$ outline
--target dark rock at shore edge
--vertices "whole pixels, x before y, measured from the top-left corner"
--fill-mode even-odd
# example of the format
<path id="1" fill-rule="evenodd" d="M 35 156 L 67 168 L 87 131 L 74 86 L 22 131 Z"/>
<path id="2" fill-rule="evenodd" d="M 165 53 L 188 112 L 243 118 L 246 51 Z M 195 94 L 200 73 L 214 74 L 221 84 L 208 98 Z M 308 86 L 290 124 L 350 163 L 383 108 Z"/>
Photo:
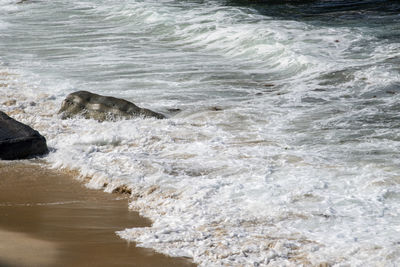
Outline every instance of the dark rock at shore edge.
<path id="1" fill-rule="evenodd" d="M 91 118 L 100 121 L 122 119 L 128 119 L 136 117 L 151 117 L 159 119 L 165 118 L 165 115 L 143 108 L 141 108 L 126 100 L 109 96 L 104 96 L 85 91 L 78 91 L 68 95 L 62 104 L 59 113 L 62 114 L 62 119 L 70 118 L 79 115 L 87 119 Z"/>
<path id="2" fill-rule="evenodd" d="M 37 131 L 33 129 L 29 126 L 15 120 L 3 112 L 0 111 L 0 159 L 6 160 L 23 159 L 41 155 L 48 153 L 48 148 L 46 143 L 46 139 Z"/>

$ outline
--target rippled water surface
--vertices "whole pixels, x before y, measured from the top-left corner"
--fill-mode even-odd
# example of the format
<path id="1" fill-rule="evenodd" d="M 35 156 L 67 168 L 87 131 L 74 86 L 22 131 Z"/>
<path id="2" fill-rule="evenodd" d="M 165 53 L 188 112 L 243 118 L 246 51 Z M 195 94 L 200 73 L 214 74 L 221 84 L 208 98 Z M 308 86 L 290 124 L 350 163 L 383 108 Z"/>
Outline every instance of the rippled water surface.
<path id="1" fill-rule="evenodd" d="M 290 265 L 327 263 L 341 265 L 395 265 L 399 261 L 400 137 L 399 101 L 400 83 L 400 4 L 396 1 L 174 1 L 170 0 L 25 1 L 0 0 L 0 104 L 14 98 L 17 105 L 1 105 L 2 109 L 37 128 L 47 139 L 52 151 L 46 159 L 53 167 L 77 169 L 82 175 L 92 177 L 90 185 L 110 191 L 124 183 L 133 190 L 131 206 L 155 221 L 151 228 L 130 229 L 117 233 L 122 237 L 171 255 L 189 256 L 202 266 L 229 265 Z M 56 112 L 67 93 L 83 90 L 124 98 L 167 115 L 167 120 L 139 119 L 102 123 L 80 119 L 62 120 Z"/>

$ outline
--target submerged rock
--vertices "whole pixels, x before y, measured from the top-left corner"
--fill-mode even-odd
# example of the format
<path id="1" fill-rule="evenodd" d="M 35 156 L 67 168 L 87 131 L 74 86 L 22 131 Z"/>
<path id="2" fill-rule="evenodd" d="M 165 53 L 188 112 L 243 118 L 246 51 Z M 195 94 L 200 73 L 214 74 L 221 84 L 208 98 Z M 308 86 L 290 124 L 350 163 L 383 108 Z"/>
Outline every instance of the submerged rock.
<path id="1" fill-rule="evenodd" d="M 140 116 L 147 117 L 152 117 L 160 119 L 166 118 L 165 116 L 159 113 L 147 109 L 141 108 L 126 100 L 108 96 L 104 96 L 85 91 L 78 91 L 68 95 L 63 102 L 59 113 L 61 113 L 63 119 L 69 118 L 80 115 L 88 119 L 91 118 L 95 119 L 99 121 L 120 119 L 121 118 L 127 119 Z"/>
<path id="2" fill-rule="evenodd" d="M 48 153 L 48 147 L 47 149 L 46 139 L 36 131 L 29 126 L 15 120 L 3 112 L 0 111 L 0 159 L 7 160 L 30 158 L 31 157 L 41 155 Z"/>

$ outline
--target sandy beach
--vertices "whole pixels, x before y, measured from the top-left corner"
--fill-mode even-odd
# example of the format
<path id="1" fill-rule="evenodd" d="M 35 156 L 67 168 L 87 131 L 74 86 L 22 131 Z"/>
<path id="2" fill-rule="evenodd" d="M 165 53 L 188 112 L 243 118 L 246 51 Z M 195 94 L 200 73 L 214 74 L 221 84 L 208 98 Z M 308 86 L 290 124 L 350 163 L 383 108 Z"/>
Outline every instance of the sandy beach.
<path id="1" fill-rule="evenodd" d="M 109 194 L 99 191 L 87 189 L 83 185 L 68 174 L 46 169 L 28 162 L 0 162 L 0 266 L 195 266 L 188 259 L 168 257 L 148 249 L 138 248 L 132 243 L 128 243 L 115 235 L 115 231 L 130 227 L 145 227 L 151 225 L 150 221 L 142 217 L 136 212 L 128 210 L 128 200 L 125 196 L 118 194 Z"/>

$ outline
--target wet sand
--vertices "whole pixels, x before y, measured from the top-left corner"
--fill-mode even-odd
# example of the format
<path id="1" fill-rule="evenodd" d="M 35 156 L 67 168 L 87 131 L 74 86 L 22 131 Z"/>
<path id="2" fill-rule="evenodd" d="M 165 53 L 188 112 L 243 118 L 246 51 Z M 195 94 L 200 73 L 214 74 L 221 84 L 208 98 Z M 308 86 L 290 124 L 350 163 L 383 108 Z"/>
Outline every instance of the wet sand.
<path id="1" fill-rule="evenodd" d="M 99 191 L 87 189 L 80 183 L 67 174 L 45 169 L 31 163 L 11 162 L 0 162 L 0 266 L 149 266 L 195 266 L 189 259 L 168 257 L 148 249 L 137 248 L 134 243 L 129 243 L 119 238 L 114 232 L 129 227 L 146 227 L 152 223 L 148 220 L 139 216 L 137 212 L 129 211 L 127 198 L 118 194 L 109 194 Z"/>

